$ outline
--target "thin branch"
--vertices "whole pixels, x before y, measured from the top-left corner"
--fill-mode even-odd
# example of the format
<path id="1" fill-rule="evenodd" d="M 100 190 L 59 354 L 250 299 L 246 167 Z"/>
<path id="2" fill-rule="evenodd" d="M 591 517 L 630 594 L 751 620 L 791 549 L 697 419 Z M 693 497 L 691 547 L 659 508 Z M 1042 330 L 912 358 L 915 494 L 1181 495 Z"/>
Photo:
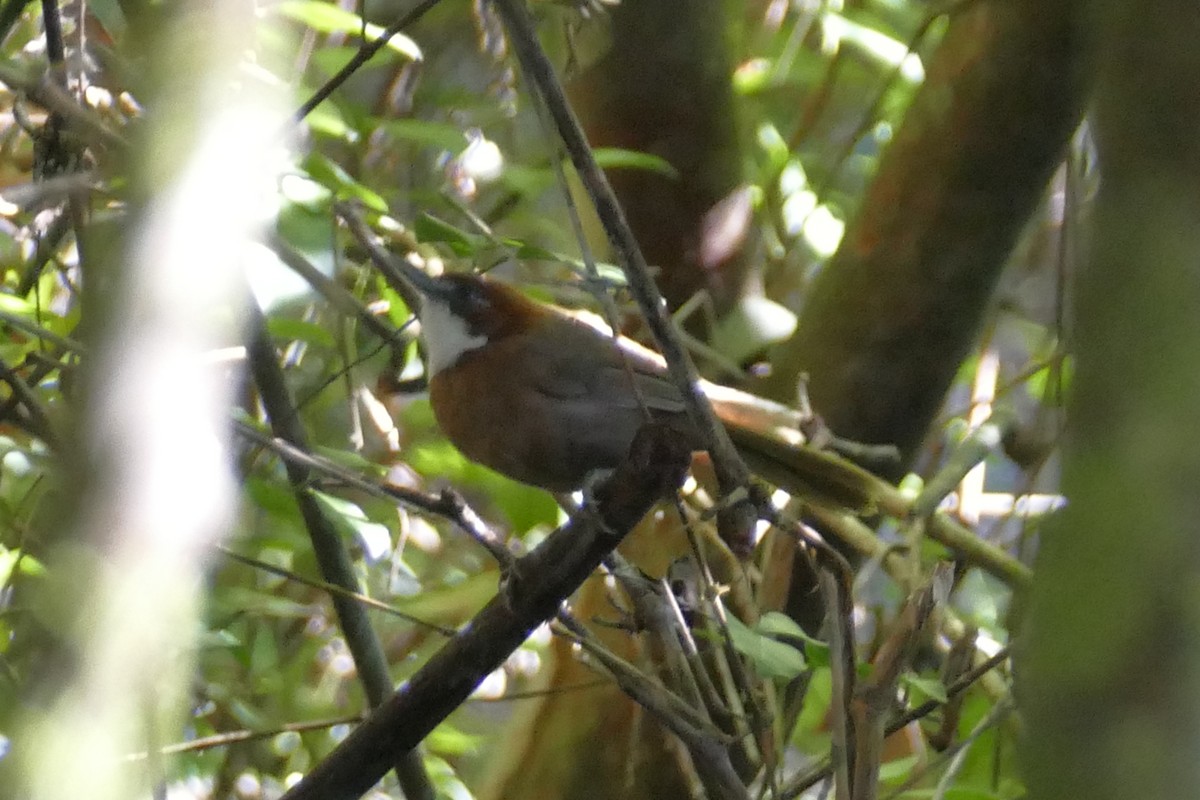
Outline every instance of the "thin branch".
<path id="1" fill-rule="evenodd" d="M 985 675 L 1008 660 L 1010 653 L 1009 646 L 1005 646 L 989 658 L 964 674 L 961 678 L 946 688 L 947 700 L 952 699 L 964 693 Z M 832 769 L 830 763 L 825 763 L 793 781 L 787 786 L 781 796 L 785 800 L 794 800 L 814 785 L 829 778 Z M 894 719 L 886 726 L 886 735 L 892 735 L 906 726 L 927 716 L 943 706 L 940 700 L 930 700 L 905 712 Z"/>
<path id="2" fill-rule="evenodd" d="M 290 398 L 275 348 L 270 339 L 262 312 L 251 301 L 249 312 L 249 332 L 247 348 L 252 374 L 276 435 L 300 451 L 308 451 L 306 434 Z M 289 460 L 286 468 L 293 492 L 313 544 L 314 553 L 326 580 L 356 594 L 360 593 L 352 562 L 335 529 L 308 488 L 310 468 Z M 388 662 L 364 608 L 347 598 L 334 595 L 332 601 L 344 635 L 362 680 L 369 703 L 374 707 L 383 704 L 391 694 L 393 687 Z M 406 796 L 412 800 L 433 800 L 434 791 L 417 750 L 393 754 L 390 758 Z"/>
<path id="3" fill-rule="evenodd" d="M 713 457 L 722 491 L 728 493 L 750 482 L 750 473 L 700 388 L 698 372 L 668 314 L 661 294 L 650 275 L 649 268 L 607 178 L 597 163 L 577 118 L 569 104 L 551 63 L 538 41 L 531 18 L 523 0 L 493 0 L 503 19 L 520 63 L 542 97 L 624 270 L 632 293 L 668 365 L 669 373 L 689 409 L 689 413 Z"/>
<path id="4" fill-rule="evenodd" d="M 55 0 L 42 0 L 42 14 L 48 60 L 52 66 L 59 66 L 63 64 L 65 56 L 65 51 L 60 14 Z"/>
<path id="5" fill-rule="evenodd" d="M 827 628 L 829 637 L 832 696 L 830 707 L 831 726 L 831 758 L 835 779 L 834 783 L 837 800 L 850 800 L 852 787 L 851 777 L 854 773 L 854 720 L 851 709 L 855 692 L 856 673 L 855 642 L 851 599 L 848 586 L 841 584 L 830 570 L 822 570 L 819 576 L 819 584 L 823 595 L 827 613 Z"/>
<path id="6" fill-rule="evenodd" d="M 316 91 L 293 115 L 293 121 L 298 124 L 322 102 L 326 99 L 355 72 L 366 63 L 380 50 L 387 45 L 388 41 L 402 30 L 419 19 L 437 4 L 440 0 L 424 0 L 411 10 L 393 23 L 374 41 L 362 45 L 356 54 L 331 78 Z"/>
<path id="7" fill-rule="evenodd" d="M 334 308 L 346 316 L 356 319 L 367 330 L 383 341 L 389 343 L 395 340 L 399 332 L 369 312 L 357 298 L 341 285 L 327 276 L 279 235 L 275 234 L 269 239 L 269 245 L 282 262 L 304 280 Z"/>
<path id="8" fill-rule="evenodd" d="M 577 618 L 563 610 L 557 616 L 558 632 L 577 644 L 587 653 L 612 677 L 623 692 L 653 715 L 690 748 L 709 742 L 728 743 L 728 736 L 712 724 L 706 716 L 658 681 L 606 648 Z"/>
<path id="9" fill-rule="evenodd" d="M 81 355 L 86 351 L 84 345 L 78 341 L 56 333 L 49 329 L 39 325 L 19 315 L 0 309 L 0 322 L 18 329 L 30 336 L 40 340 L 45 340 L 64 350 Z"/>
<path id="10" fill-rule="evenodd" d="M 349 591 L 338 585 L 325 581 L 307 578 L 294 572 L 258 559 L 250 557 L 220 545 L 215 548 L 227 557 L 258 570 L 267 572 L 290 581 L 321 590 L 330 594 L 339 596 L 361 604 L 366 607 L 384 612 L 448 637 L 456 633 L 455 629 L 440 625 L 409 614 L 388 604 L 363 594 Z"/>
<path id="11" fill-rule="evenodd" d="M 336 718 L 298 723 L 289 723 L 270 730 L 241 730 L 215 734 L 165 746 L 157 750 L 160 755 L 172 755 L 190 752 L 198 752 L 218 747 L 271 738 L 287 732 L 305 732 L 328 729 L 335 726 L 361 722 L 364 718 L 363 713 Z M 151 753 L 143 751 L 127 755 L 126 760 L 131 762 L 147 760 Z"/>
<path id="12" fill-rule="evenodd" d="M 270 450 L 286 461 L 321 474 L 345 486 L 379 497 L 400 502 L 430 514 L 442 517 L 453 523 L 481 545 L 504 567 L 512 558 L 504 542 L 456 492 L 447 489 L 435 496 L 369 478 L 350 471 L 319 455 L 307 451 L 279 438 L 274 438 L 241 421 L 235 421 L 235 430 L 243 437 Z"/>
<path id="13" fill-rule="evenodd" d="M 705 671 L 697 650 L 671 592 L 663 583 L 650 580 L 615 553 L 606 562 L 615 577 L 634 603 L 634 616 L 649 634 L 655 637 L 663 655 L 664 666 L 660 669 L 672 697 L 695 706 L 688 716 L 703 720 L 703 730 L 733 731 L 719 738 L 680 735 L 665 718 L 663 724 L 677 734 L 690 753 L 695 769 L 709 796 L 725 798 L 746 798 L 746 790 L 735 767 L 729 745 L 742 743 L 750 735 L 745 725 L 736 725 L 725 698 L 721 697 Z M 659 712 L 643 703 L 642 698 L 621 682 L 628 695 L 657 716 Z"/>
<path id="14" fill-rule="evenodd" d="M 15 370 L 0 357 L 0 380 L 9 385 L 12 393 L 12 399 L 18 402 L 25 411 L 31 432 L 46 443 L 53 451 L 58 449 L 59 439 L 48 416 L 32 390 Z"/>
<path id="15" fill-rule="evenodd" d="M 681 485 L 691 456 L 676 435 L 664 426 L 652 425 L 644 427 L 635 439 L 628 459 L 594 491 L 594 505 L 572 519 L 514 565 L 509 584 L 390 698 L 299 783 L 284 795 L 285 800 L 342 800 L 360 797 L 383 776 L 390 760 L 416 746 L 432 729 L 456 709 L 491 671 L 498 667 L 535 629 L 558 613 L 563 601 L 578 588 L 659 498 Z"/>
<path id="16" fill-rule="evenodd" d="M 74 98 L 52 79 L 52 70 L 42 70 L 35 73 L 9 63 L 0 63 L 0 82 L 23 92 L 37 104 L 60 116 L 69 129 L 85 138 L 118 152 L 124 152 L 128 147 L 128 142 L 118 133 L 111 130 L 98 115 L 81 105 Z"/>

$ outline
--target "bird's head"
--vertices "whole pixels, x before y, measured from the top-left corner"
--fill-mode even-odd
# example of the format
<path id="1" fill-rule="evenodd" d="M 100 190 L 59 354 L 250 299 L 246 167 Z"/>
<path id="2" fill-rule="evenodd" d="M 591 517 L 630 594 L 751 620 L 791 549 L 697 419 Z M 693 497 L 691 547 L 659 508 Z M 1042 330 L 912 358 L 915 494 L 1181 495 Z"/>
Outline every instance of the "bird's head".
<path id="1" fill-rule="evenodd" d="M 430 376 L 455 365 L 464 354 L 479 349 L 492 342 L 528 330 L 551 312 L 548 307 L 531 300 L 512 287 L 470 273 L 457 273 L 433 277 L 408 264 L 402 264 L 404 278 L 420 296 L 419 317 L 428 354 L 428 367 Z"/>

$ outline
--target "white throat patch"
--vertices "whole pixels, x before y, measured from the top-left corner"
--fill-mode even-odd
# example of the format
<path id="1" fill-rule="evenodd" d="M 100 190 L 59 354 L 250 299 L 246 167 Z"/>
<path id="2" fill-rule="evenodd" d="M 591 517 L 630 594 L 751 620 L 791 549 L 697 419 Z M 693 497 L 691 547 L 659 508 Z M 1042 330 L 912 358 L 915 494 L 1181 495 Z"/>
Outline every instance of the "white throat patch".
<path id="1" fill-rule="evenodd" d="M 420 316 L 422 335 L 426 345 L 428 360 L 429 378 L 454 365 L 464 353 L 477 349 L 487 344 L 487 337 L 483 335 L 471 335 L 466 323 L 462 318 L 452 313 L 447 305 L 439 301 L 426 298 Z"/>

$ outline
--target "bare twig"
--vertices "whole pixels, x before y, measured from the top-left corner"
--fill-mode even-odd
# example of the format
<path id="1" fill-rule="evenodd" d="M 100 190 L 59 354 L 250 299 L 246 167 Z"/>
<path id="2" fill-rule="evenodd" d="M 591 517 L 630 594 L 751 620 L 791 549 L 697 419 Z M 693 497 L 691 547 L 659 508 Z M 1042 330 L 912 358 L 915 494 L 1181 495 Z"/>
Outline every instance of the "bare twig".
<path id="1" fill-rule="evenodd" d="M 385 323 L 366 309 L 358 299 L 340 284 L 323 273 L 281 236 L 276 234 L 271 237 L 269 244 L 280 260 L 302 278 L 332 306 L 346 316 L 354 318 L 367 330 L 385 342 L 393 342 L 399 332 Z"/>
<path id="2" fill-rule="evenodd" d="M 461 703 L 536 627 L 557 614 L 563 600 L 578 588 L 658 498 L 677 488 L 685 476 L 690 455 L 674 433 L 661 426 L 646 426 L 635 439 L 629 458 L 595 492 L 595 502 L 588 513 L 578 514 L 515 565 L 509 585 L 389 699 L 299 783 L 283 796 L 287 800 L 346 800 L 359 797 L 383 776 L 392 757 L 410 750 Z"/>
<path id="3" fill-rule="evenodd" d="M 59 439 L 49 418 L 33 391 L 13 368 L 0 357 L 0 380 L 9 385 L 12 393 L 12 400 L 17 401 L 24 410 L 32 433 L 43 441 L 52 449 L 58 449 Z"/>
<path id="4" fill-rule="evenodd" d="M 299 123 L 361 67 L 365 64 L 380 50 L 385 47 L 391 38 L 420 18 L 437 4 L 439 0 L 424 0 L 393 23 L 374 41 L 362 45 L 356 54 L 331 78 L 316 91 L 293 115 L 294 122 Z"/>
<path id="5" fill-rule="evenodd" d="M 542 97 L 625 272 L 632 293 L 668 365 L 669 373 L 687 405 L 693 422 L 702 435 L 707 449 L 712 454 L 722 492 L 729 493 L 749 483 L 750 473 L 701 389 L 699 374 L 668 314 L 661 294 L 650 275 L 649 268 L 613 191 L 597 162 L 548 57 L 538 42 L 532 21 L 523 0 L 493 0 L 502 17 L 520 63 Z"/>
<path id="6" fill-rule="evenodd" d="M 953 699 L 965 692 L 985 675 L 1008 660 L 1010 653 L 1008 646 L 1002 648 L 994 655 L 967 672 L 962 677 L 946 688 L 947 698 Z M 828 761 L 786 785 L 781 795 L 784 800 L 794 800 L 814 785 L 829 778 L 832 768 Z M 927 716 L 942 706 L 939 700 L 930 700 L 896 717 L 886 727 L 886 735 L 891 735 L 910 724 Z"/>
<path id="7" fill-rule="evenodd" d="M 257 307 L 251 304 L 248 349 L 251 370 L 276 435 L 301 451 L 307 451 L 307 437 L 288 393 L 276 351 L 267 332 L 266 321 Z M 314 553 L 326 579 L 352 593 L 360 593 L 357 579 L 350 558 L 334 528 L 308 489 L 309 467 L 288 460 L 286 467 L 296 500 L 313 544 Z M 350 599 L 335 595 L 331 598 L 348 646 L 363 682 L 368 701 L 374 706 L 383 705 L 393 690 L 387 659 L 363 607 Z M 432 800 L 434 792 L 418 751 L 413 750 L 389 755 L 407 797 L 417 800 Z"/>
<path id="8" fill-rule="evenodd" d="M 831 724 L 831 759 L 837 800 L 851 800 L 851 777 L 855 772 L 853 743 L 855 736 L 853 716 L 850 712 L 854 697 L 856 680 L 854 631 L 852 618 L 852 603 L 849 586 L 839 581 L 830 570 L 822 570 L 818 578 L 826 607 L 829 642 L 832 691 L 830 710 Z"/>
<path id="9" fill-rule="evenodd" d="M 216 549 L 227 557 L 258 570 L 268 572 L 292 582 L 312 587 L 333 595 L 337 595 L 361 604 L 366 607 L 392 615 L 433 631 L 445 636 L 453 636 L 456 630 L 431 622 L 407 613 L 388 604 L 363 594 L 349 591 L 338 585 L 325 581 L 307 578 L 294 572 L 240 553 L 218 544 Z"/>
<path id="10" fill-rule="evenodd" d="M 124 152 L 128 147 L 128 142 L 120 134 L 113 131 L 93 112 L 82 106 L 68 93 L 52 79 L 50 71 L 45 70 L 35 73 L 7 63 L 0 63 L 0 82 L 24 92 L 35 102 L 50 111 L 61 116 L 63 122 L 73 131 L 96 144 L 102 145 L 116 152 Z"/>
<path id="11" fill-rule="evenodd" d="M 437 495 L 433 495 L 379 481 L 374 481 L 344 468 L 323 457 L 305 450 L 279 438 L 273 438 L 242 421 L 235 421 L 235 429 L 242 436 L 270 450 L 291 463 L 324 475 L 341 484 L 372 495 L 398 501 L 406 505 L 449 520 L 478 542 L 504 567 L 511 561 L 512 556 L 502 540 L 458 494 L 448 489 Z"/>

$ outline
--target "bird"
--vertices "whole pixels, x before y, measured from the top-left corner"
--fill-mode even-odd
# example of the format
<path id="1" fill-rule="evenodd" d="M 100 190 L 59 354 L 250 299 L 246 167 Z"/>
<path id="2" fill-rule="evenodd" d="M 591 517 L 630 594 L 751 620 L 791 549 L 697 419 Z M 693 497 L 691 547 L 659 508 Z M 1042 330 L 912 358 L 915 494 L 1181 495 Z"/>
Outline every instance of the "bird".
<path id="1" fill-rule="evenodd" d="M 425 350 L 430 403 L 438 425 L 452 444 L 468 458 L 518 482 L 563 494 L 584 488 L 596 474 L 613 469 L 626 457 L 636 432 L 648 421 L 663 423 L 679 433 L 695 451 L 705 444 L 660 355 L 623 336 L 615 336 L 601 321 L 535 300 L 503 281 L 466 272 L 431 275 L 399 258 L 390 260 L 397 270 L 384 272 L 405 296 L 418 298 L 415 309 Z M 875 478 L 856 464 L 803 444 L 800 412 L 736 389 L 702 380 L 701 387 L 750 466 L 773 483 L 860 511 L 869 507 Z"/>

